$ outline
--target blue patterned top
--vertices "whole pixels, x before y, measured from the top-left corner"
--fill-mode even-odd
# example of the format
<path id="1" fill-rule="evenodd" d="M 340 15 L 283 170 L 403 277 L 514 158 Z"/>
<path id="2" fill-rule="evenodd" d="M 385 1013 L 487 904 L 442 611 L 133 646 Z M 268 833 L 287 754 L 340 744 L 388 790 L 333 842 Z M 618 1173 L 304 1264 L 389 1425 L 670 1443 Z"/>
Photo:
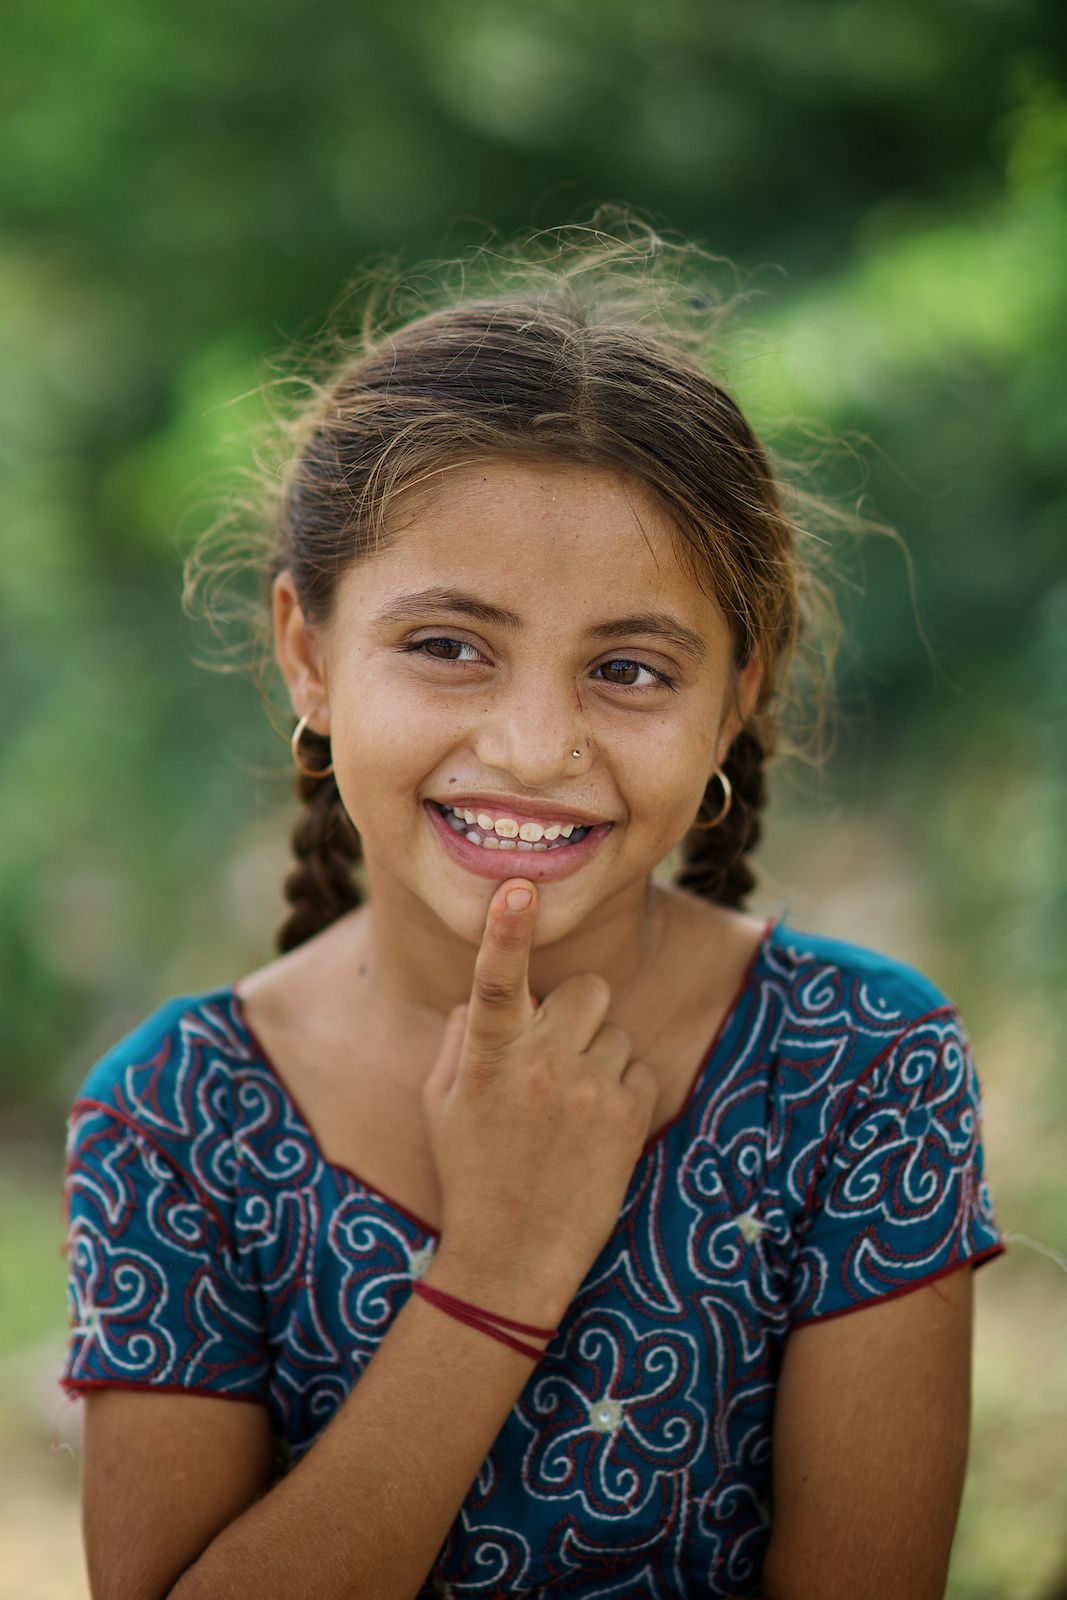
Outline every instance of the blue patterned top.
<path id="1" fill-rule="evenodd" d="M 791 1328 L 846 1314 L 1004 1252 L 983 1170 L 980 1083 L 958 1009 L 917 970 L 868 949 L 771 920 L 678 1116 L 643 1148 L 615 1226 L 485 1458 L 421 1592 L 425 1596 L 636 1597 L 755 1596 L 771 1529 L 772 1408 L 783 1349 Z M 247 1025 L 239 998 L 230 986 L 166 1002 L 92 1066 L 70 1113 L 66 1183 L 71 1334 L 59 1384 L 72 1395 L 96 1385 L 197 1392 L 265 1405 L 284 1460 L 300 1460 L 348 1394 L 430 1259 L 438 1237 L 426 1223 L 346 1169 L 325 1161 L 298 1106 Z"/>

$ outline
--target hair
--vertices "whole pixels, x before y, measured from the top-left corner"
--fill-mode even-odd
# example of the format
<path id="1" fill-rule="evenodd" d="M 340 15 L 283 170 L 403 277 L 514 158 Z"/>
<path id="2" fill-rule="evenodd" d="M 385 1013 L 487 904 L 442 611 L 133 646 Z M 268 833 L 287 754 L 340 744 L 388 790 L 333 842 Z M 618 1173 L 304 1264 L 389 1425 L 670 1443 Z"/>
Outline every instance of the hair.
<path id="1" fill-rule="evenodd" d="M 288 455 L 252 502 L 254 569 L 258 576 L 257 681 L 271 649 L 270 596 L 275 576 L 288 568 L 308 623 L 328 622 L 345 571 L 390 543 L 389 515 L 399 495 L 431 485 L 452 467 L 491 456 L 594 465 L 637 479 L 665 508 L 694 581 L 708 586 L 727 618 L 733 642 L 732 679 L 756 655 L 763 668 L 758 697 L 723 762 L 733 802 L 717 827 L 692 826 L 672 858 L 675 884 L 724 907 L 741 908 L 757 883 L 750 858 L 760 838 L 768 764 L 783 752 L 814 759 L 782 729 L 785 714 L 800 707 L 803 687 L 814 691 L 813 741 L 825 735 L 841 623 L 830 585 L 821 574 L 829 542 L 812 531 L 815 524 L 889 532 L 806 491 L 793 464 L 771 456 L 722 382 L 723 328 L 735 304 L 710 289 L 708 255 L 692 243 L 672 243 L 625 214 L 611 235 L 596 225 L 555 229 L 453 262 L 428 294 L 426 268 L 411 282 L 376 283 L 356 335 L 329 333 L 316 375 L 300 379 L 308 393 L 280 424 Z M 294 948 L 361 903 L 361 844 L 333 778 L 296 774 L 302 813 L 290 834 L 295 863 L 283 882 L 290 911 L 275 936 L 279 953 Z M 236 557 L 212 569 L 201 542 L 185 570 L 187 604 L 204 578 L 243 564 Z M 318 770 L 330 766 L 329 737 L 305 729 L 300 747 L 303 764 Z M 723 790 L 713 775 L 700 810 L 712 819 L 722 808 Z"/>

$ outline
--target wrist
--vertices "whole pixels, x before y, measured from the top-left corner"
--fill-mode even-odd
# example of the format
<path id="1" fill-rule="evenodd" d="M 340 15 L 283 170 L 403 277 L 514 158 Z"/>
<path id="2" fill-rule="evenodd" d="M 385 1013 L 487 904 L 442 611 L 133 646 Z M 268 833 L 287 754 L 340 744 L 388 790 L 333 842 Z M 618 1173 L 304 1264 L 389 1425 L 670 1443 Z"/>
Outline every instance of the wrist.
<path id="1" fill-rule="evenodd" d="M 519 1278 L 514 1271 L 501 1271 L 498 1267 L 449 1249 L 442 1243 L 422 1277 L 423 1283 L 473 1303 L 488 1313 L 544 1328 L 557 1328 L 566 1312 L 571 1298 L 558 1286 L 540 1282 L 532 1275 Z M 545 1345 L 550 1341 L 537 1335 L 523 1335 L 536 1345 Z"/>

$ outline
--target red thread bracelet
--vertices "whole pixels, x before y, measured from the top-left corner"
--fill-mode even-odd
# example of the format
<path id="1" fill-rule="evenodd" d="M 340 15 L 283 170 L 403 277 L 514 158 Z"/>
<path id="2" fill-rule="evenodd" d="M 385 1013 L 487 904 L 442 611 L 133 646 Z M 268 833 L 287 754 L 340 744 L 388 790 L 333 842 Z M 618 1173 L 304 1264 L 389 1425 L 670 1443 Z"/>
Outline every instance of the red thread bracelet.
<path id="1" fill-rule="evenodd" d="M 541 1359 L 543 1352 L 535 1347 L 528 1345 L 477 1317 L 452 1307 L 441 1305 L 439 1308 L 456 1319 L 476 1328 L 521 1353 L 537 1361 Z"/>
<path id="2" fill-rule="evenodd" d="M 491 1323 L 498 1322 L 510 1328 L 544 1338 L 552 1338 L 557 1330 L 527 1324 L 492 1313 L 480 1307 L 420 1281 L 413 1282 L 413 1291 L 453 1317 L 490 1335 L 514 1349 L 538 1361 L 542 1358 L 544 1352 L 511 1337 Z"/>
<path id="3" fill-rule="evenodd" d="M 515 1331 L 531 1334 L 546 1338 L 552 1337 L 558 1331 L 553 1328 L 544 1328 L 524 1323 L 489 1311 L 437 1287 L 429 1285 L 419 1280 L 413 1286 L 422 1293 L 441 1303 L 446 1303 L 480 1315 Z"/>

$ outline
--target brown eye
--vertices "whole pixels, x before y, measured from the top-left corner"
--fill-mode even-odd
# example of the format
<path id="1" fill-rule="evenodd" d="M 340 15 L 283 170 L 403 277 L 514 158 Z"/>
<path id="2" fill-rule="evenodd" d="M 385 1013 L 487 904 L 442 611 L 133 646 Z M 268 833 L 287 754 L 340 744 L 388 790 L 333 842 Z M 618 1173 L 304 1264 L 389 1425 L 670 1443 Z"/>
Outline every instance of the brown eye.
<path id="1" fill-rule="evenodd" d="M 430 660 L 455 661 L 461 659 L 454 655 L 446 655 L 442 656 L 430 653 L 427 647 L 432 646 L 448 649 L 453 648 L 458 650 L 467 649 L 474 651 L 474 647 L 467 642 L 448 636 L 437 636 L 407 643 L 402 647 L 406 653 L 425 653 Z"/>
<path id="2" fill-rule="evenodd" d="M 629 672 L 635 672 L 641 670 L 638 663 L 622 660 L 615 660 L 604 665 L 604 670 L 610 672 L 617 668 L 621 668 Z M 635 686 L 631 683 L 627 684 L 623 684 L 617 680 L 613 679 L 619 686 L 626 687 L 630 687 Z"/>
<path id="3" fill-rule="evenodd" d="M 638 661 L 625 658 L 615 658 L 609 662 L 601 664 L 597 671 L 610 671 L 617 668 L 621 668 L 626 671 L 646 672 L 659 682 L 652 684 L 626 683 L 613 678 L 606 678 L 602 680 L 621 689 L 640 694 L 653 690 L 660 686 L 673 690 L 676 682 L 665 673 Z"/>

